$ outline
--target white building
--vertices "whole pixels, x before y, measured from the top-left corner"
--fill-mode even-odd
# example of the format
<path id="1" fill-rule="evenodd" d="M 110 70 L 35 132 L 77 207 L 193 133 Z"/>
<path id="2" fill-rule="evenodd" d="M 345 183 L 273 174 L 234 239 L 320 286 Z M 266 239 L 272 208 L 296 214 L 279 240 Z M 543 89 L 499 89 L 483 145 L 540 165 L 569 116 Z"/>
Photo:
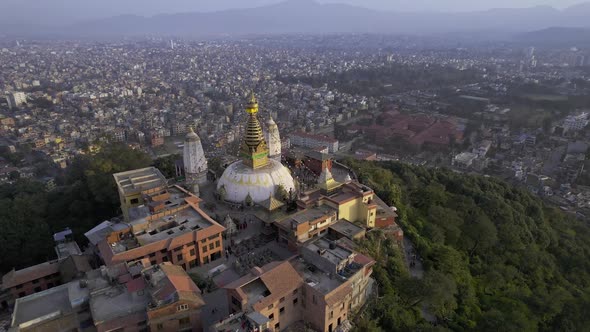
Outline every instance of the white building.
<path id="1" fill-rule="evenodd" d="M 578 131 L 584 128 L 588 125 L 588 115 L 590 115 L 586 112 L 576 115 L 568 115 L 564 121 L 564 129 L 567 131 Z"/>
<path id="2" fill-rule="evenodd" d="M 338 151 L 339 147 L 339 141 L 331 137 L 310 134 L 302 132 L 297 132 L 290 135 L 290 143 L 293 145 L 309 148 L 328 147 L 330 153 L 334 153 Z"/>
<path id="3" fill-rule="evenodd" d="M 454 157 L 453 161 L 453 165 L 457 167 L 466 169 L 467 168 L 471 167 L 474 161 L 474 160 L 478 158 L 478 155 L 474 153 L 467 152 L 463 152 Z"/>
<path id="4" fill-rule="evenodd" d="M 24 92 L 15 92 L 10 94 L 6 96 L 6 98 L 9 108 L 15 108 L 19 107 L 27 102 L 27 98 Z"/>

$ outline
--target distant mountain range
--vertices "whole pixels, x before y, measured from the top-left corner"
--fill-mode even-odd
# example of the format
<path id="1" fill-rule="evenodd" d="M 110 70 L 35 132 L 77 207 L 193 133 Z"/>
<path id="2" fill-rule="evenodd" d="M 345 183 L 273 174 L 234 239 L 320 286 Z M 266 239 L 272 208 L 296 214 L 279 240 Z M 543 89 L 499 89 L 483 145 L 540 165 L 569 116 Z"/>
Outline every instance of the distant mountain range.
<path id="1" fill-rule="evenodd" d="M 518 35 L 515 39 L 515 41 L 525 42 L 529 44 L 541 44 L 555 46 L 579 46 L 590 47 L 590 28 L 579 28 L 557 27 L 553 27 L 545 29 L 530 32 Z"/>
<path id="2" fill-rule="evenodd" d="M 239 9 L 205 13 L 166 14 L 149 17 L 126 15 L 84 22 L 62 27 L 37 27 L 12 25 L 8 26 L 0 26 L 0 33 L 29 35 L 96 36 L 126 36 L 151 34 L 185 36 L 205 36 L 294 33 L 381 33 L 423 35 L 483 31 L 497 31 L 515 33 L 546 29 L 551 27 L 590 28 L 590 2 L 560 10 L 545 6 L 541 6 L 521 9 L 495 9 L 484 11 L 464 13 L 424 12 L 412 12 L 406 13 L 374 10 L 342 4 L 320 4 L 312 0 L 288 0 L 278 4 L 249 9 Z"/>

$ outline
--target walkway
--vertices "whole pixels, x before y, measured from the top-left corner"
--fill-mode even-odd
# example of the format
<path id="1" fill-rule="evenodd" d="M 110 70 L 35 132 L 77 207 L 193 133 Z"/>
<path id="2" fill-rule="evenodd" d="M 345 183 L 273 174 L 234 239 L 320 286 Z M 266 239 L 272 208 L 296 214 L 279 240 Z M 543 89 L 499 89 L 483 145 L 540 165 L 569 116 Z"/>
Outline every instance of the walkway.
<path id="1" fill-rule="evenodd" d="M 404 236 L 403 242 L 404 256 L 406 264 L 410 273 L 411 277 L 421 279 L 424 277 L 424 268 L 422 263 L 422 259 L 419 255 L 415 248 L 413 243 L 409 240 L 407 236 Z M 421 313 L 423 318 L 427 321 L 433 324 L 437 322 L 436 316 L 430 312 L 424 303 L 421 308 Z"/>

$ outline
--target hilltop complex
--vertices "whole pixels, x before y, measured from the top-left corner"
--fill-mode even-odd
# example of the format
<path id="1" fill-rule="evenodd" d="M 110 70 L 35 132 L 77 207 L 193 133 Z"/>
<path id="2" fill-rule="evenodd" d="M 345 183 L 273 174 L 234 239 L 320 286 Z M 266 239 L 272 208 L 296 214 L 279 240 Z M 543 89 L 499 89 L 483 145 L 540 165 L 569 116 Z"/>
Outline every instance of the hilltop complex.
<path id="1" fill-rule="evenodd" d="M 372 266 L 376 263 L 372 258 L 355 251 L 355 243 L 373 229 L 380 228 L 401 240 L 402 233 L 395 223 L 395 209 L 384 203 L 371 188 L 354 181 L 346 169 L 338 169 L 324 153 L 313 152 L 306 165 L 283 165 L 279 129 L 271 117 L 263 128 L 258 118 L 258 102 L 252 93 L 246 106 L 247 118 L 238 160 L 228 165 L 219 180 L 211 180 L 199 136 L 190 128 L 184 143 L 183 181 L 172 183 L 155 167 L 126 171 L 113 175 L 119 194 L 122 216 L 103 222 L 85 233 L 90 246 L 83 253 L 71 239 L 60 241 L 57 247 L 73 247 L 72 252 L 57 260 L 10 273 L 4 277 L 3 286 L 10 291 L 14 308 L 10 331 L 285 331 L 299 326 L 322 332 L 347 331 L 351 328 L 350 318 L 373 293 Z M 315 185 L 305 185 L 295 173 L 314 177 Z M 191 278 L 200 283 L 208 279 L 204 286 L 213 293 L 205 294 Z"/>

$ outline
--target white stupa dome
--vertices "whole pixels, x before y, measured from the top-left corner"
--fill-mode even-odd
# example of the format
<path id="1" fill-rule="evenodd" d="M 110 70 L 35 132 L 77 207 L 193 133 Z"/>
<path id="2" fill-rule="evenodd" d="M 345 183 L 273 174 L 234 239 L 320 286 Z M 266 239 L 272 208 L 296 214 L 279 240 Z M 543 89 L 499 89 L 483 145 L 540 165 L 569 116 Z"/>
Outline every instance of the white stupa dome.
<path id="1" fill-rule="evenodd" d="M 224 186 L 225 192 L 225 200 L 232 202 L 243 203 L 249 194 L 255 204 L 269 199 L 270 195 L 274 195 L 279 185 L 283 186 L 287 192 L 295 189 L 294 181 L 288 169 L 279 162 L 274 160 L 269 160 L 268 165 L 255 169 L 244 165 L 242 161 L 238 161 L 230 165 L 224 172 L 218 182 L 217 186 L 218 190 Z"/>

